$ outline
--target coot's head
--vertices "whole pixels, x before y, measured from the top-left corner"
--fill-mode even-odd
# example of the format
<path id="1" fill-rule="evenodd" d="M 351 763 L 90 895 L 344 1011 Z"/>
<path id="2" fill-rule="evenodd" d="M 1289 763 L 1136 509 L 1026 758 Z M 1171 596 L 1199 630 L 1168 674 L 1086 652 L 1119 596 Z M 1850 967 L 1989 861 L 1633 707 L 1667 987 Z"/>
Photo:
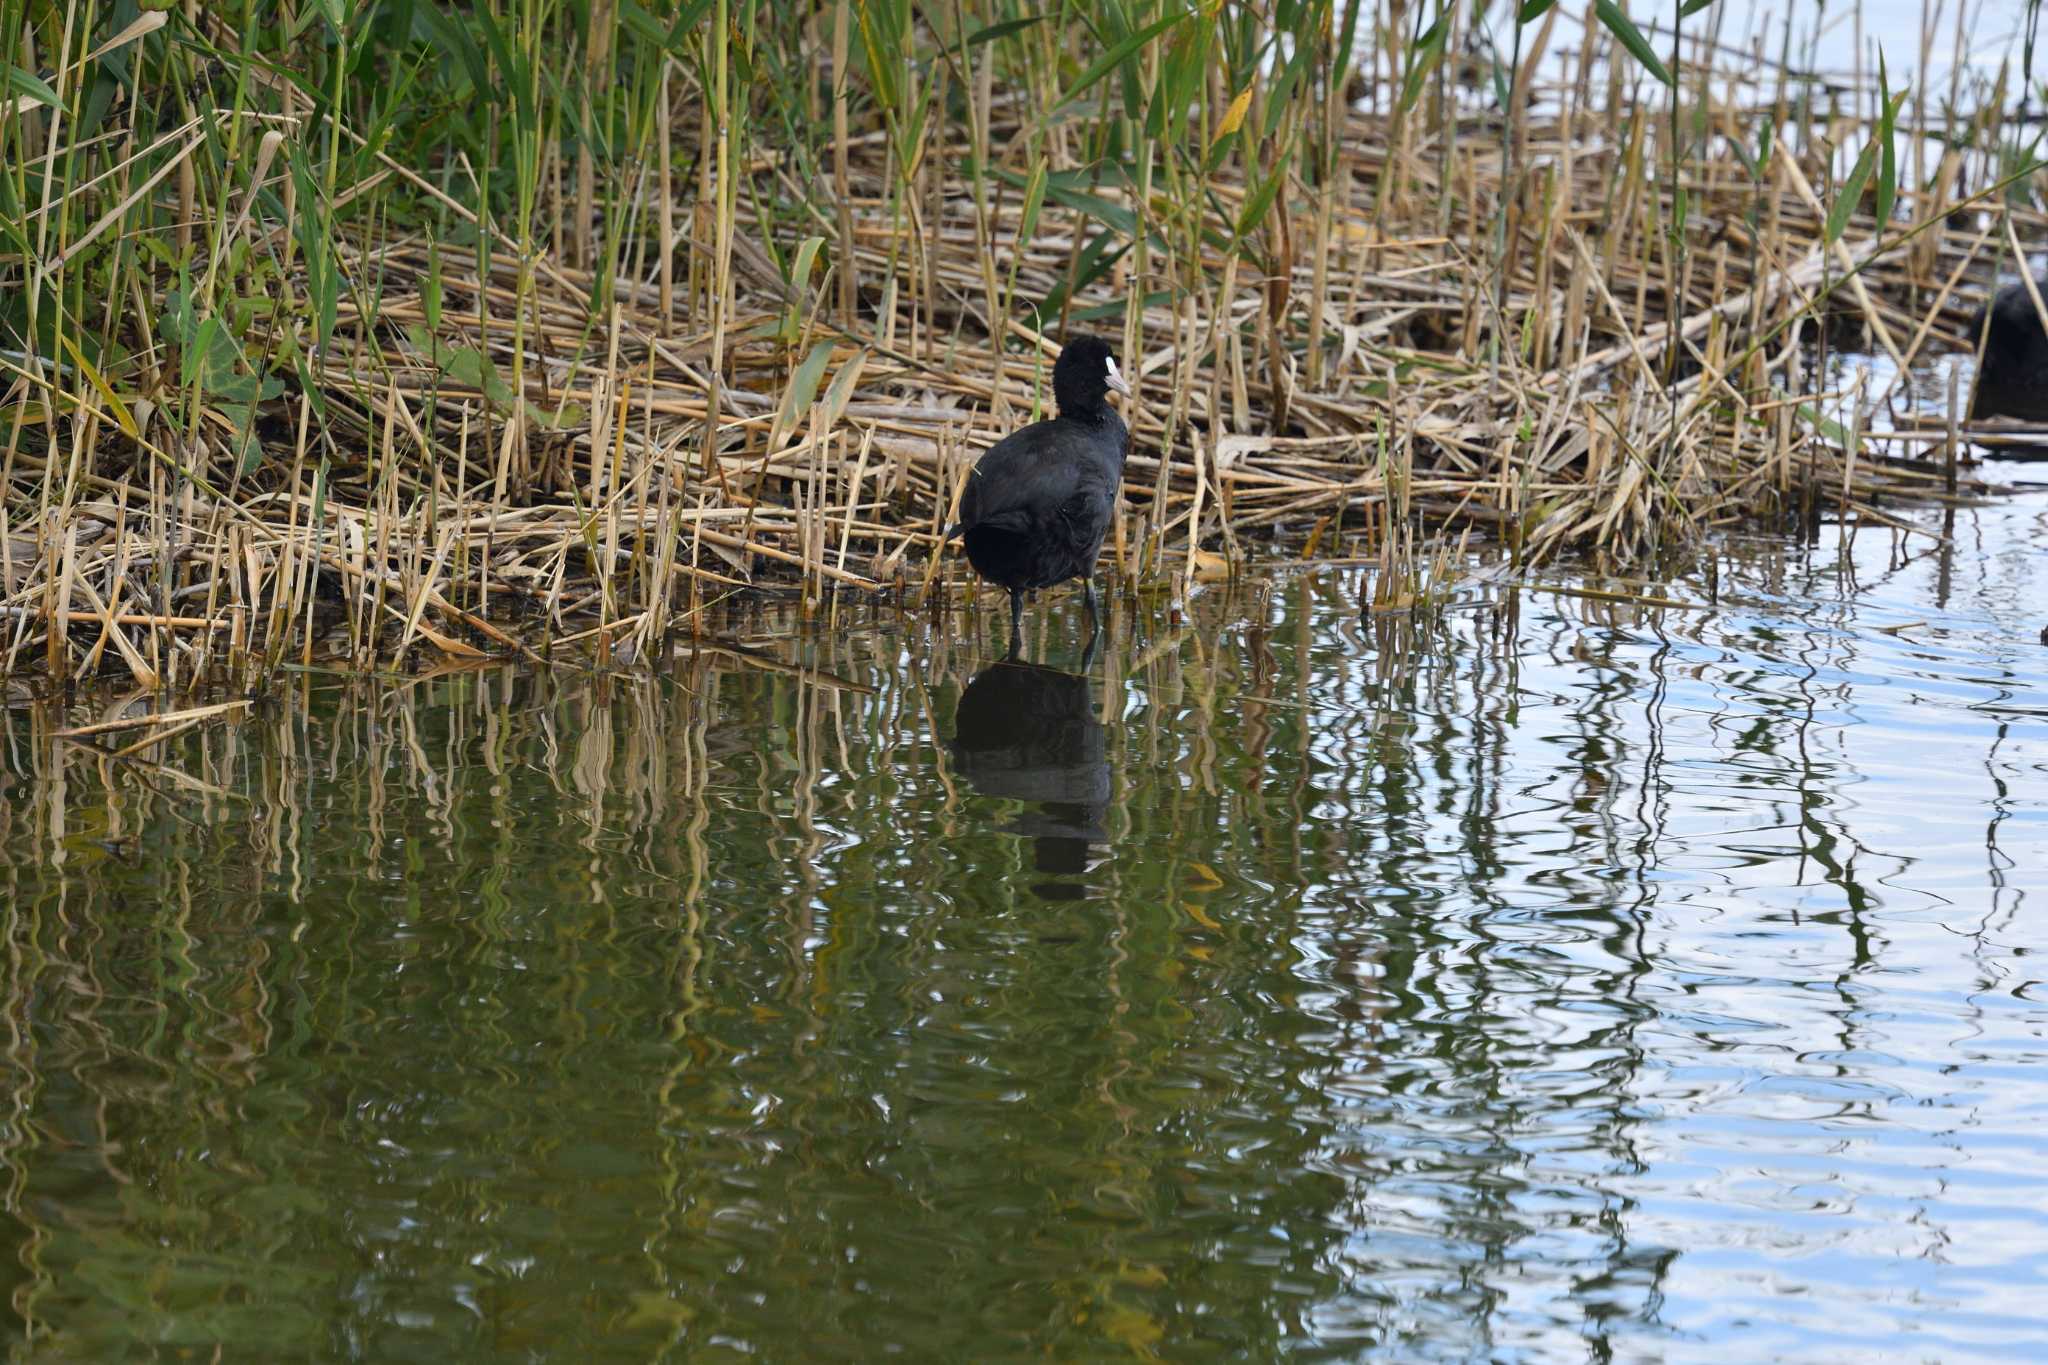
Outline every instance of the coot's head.
<path id="1" fill-rule="evenodd" d="M 1127 395 L 1132 391 L 1119 370 L 1109 344 L 1096 336 L 1080 336 L 1066 342 L 1054 366 L 1053 384 L 1056 403 L 1061 413 L 1073 416 L 1090 415 L 1104 410 L 1106 394 L 1111 390 Z"/>

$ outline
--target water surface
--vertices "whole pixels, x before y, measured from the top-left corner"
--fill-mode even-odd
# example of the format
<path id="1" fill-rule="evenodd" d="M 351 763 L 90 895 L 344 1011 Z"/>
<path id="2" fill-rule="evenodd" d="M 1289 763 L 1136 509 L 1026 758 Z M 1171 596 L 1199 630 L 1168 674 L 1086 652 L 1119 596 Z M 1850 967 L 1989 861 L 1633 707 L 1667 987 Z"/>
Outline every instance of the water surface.
<path id="1" fill-rule="evenodd" d="M 821 629 L 775 613 L 734 619 L 724 649 L 680 650 L 648 676 L 498 669 L 366 682 L 313 673 L 251 712 L 118 762 L 53 732 L 105 714 L 106 698 L 0 712 L 6 1097 L 0 1140 L 10 1347 L 19 1358 L 910 1359 L 2048 1359 L 2048 985 L 2037 947 L 2048 880 L 2048 497 L 1961 513 L 1948 549 L 1876 528 L 1810 545 L 1733 541 L 1717 577 L 1632 585 L 1555 573 L 1556 585 L 1692 603 L 1685 610 L 1505 585 L 1478 564 L 1449 611 L 1421 620 L 1363 615 L 1360 573 L 1334 569 L 1205 588 L 1182 623 L 1129 602 L 1084 670 L 1071 598 L 1034 614 L 1033 669 L 997 663 L 1006 612 L 918 619 L 877 611 Z"/>

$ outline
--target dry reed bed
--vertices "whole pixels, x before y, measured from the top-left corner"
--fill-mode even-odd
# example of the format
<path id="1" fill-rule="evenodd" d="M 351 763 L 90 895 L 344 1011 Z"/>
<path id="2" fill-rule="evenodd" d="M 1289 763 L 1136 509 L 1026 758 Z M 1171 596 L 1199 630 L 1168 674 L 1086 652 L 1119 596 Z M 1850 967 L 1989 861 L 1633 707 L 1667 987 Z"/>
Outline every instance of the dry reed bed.
<path id="1" fill-rule="evenodd" d="M 671 144 L 699 146 L 692 176 L 662 158 L 631 176 L 632 201 L 650 226 L 611 271 L 599 269 L 570 163 L 541 167 L 554 235 L 529 251 L 390 157 L 383 169 L 475 228 L 492 260 L 372 222 L 331 241 L 343 289 L 312 383 L 259 404 L 260 460 L 237 459 L 232 413 L 170 421 L 171 386 L 126 404 L 80 386 L 71 413 L 9 443 L 0 543 L 7 667 L 67 676 L 119 668 L 147 687 L 340 655 L 368 668 L 424 652 L 460 658 L 585 643 L 625 662 L 744 587 L 795 589 L 818 611 L 844 591 L 922 596 L 967 580 L 939 533 L 977 452 L 1037 411 L 1060 332 L 1089 327 L 1118 337 L 1138 383 L 1125 503 L 1108 555 L 1126 582 L 1177 591 L 1246 561 L 1344 556 L 1378 565 L 1377 604 L 1400 608 L 1428 590 L 1431 548 L 1474 528 L 1507 540 L 1523 564 L 1583 548 L 1625 564 L 1739 522 L 1796 511 L 1898 523 L 1897 506 L 1970 496 L 1953 429 L 1892 445 L 1872 438 L 1855 396 L 1818 391 L 1811 338 L 1851 331 L 1902 366 L 1960 342 L 1967 307 L 2040 222 L 1998 196 L 1995 116 L 1935 158 L 1901 112 L 1897 207 L 1880 238 L 1866 201 L 1832 245 L 1823 236 L 1839 155 L 1870 138 L 1875 95 L 1852 89 L 1826 118 L 1801 119 L 1782 70 L 1759 90 L 1756 64 L 1695 53 L 1685 81 L 1701 131 L 1672 165 L 1671 123 L 1633 90 L 1598 29 L 1561 63 L 1570 78 L 1501 114 L 1485 89 L 1440 80 L 1439 98 L 1401 105 L 1396 82 L 1360 77 L 1328 108 L 1330 175 L 1289 178 L 1248 233 L 1236 230 L 1254 193 L 1227 168 L 1176 201 L 1110 177 L 1066 179 L 1034 205 L 1027 145 L 1045 147 L 1049 172 L 1089 174 L 1057 124 L 983 80 L 963 127 L 929 120 L 911 175 L 892 136 L 848 124 L 817 153 L 818 185 L 797 184 L 784 156 L 753 156 L 722 197 L 703 92 L 678 76 L 660 111 Z M 1021 321 L 1109 244 L 1121 251 L 1040 335 Z M 237 244 L 289 261 L 292 226 L 244 209 Z M 1553 33 L 1548 22 L 1524 59 L 1531 74 Z M 1766 120 L 1781 130 L 1767 155 L 1753 156 Z"/>

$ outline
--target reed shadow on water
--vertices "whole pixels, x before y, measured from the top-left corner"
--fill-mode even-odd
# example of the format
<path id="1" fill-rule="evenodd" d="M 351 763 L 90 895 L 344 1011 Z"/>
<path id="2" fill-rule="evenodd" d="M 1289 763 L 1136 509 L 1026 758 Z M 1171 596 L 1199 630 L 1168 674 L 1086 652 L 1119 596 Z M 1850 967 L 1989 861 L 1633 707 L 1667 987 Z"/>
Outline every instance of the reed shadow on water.
<path id="1" fill-rule="evenodd" d="M 1045 879 L 1032 883 L 1031 890 L 1045 900 L 1083 899 L 1092 846 L 1108 842 L 1104 819 L 1111 791 L 1105 728 L 1095 713 L 1093 688 L 1087 676 L 1006 658 L 975 675 L 962 693 L 954 715 L 954 735 L 948 747 L 957 771 L 982 795 L 1030 803 L 1034 808 L 1018 814 L 1004 829 L 1033 839 L 1033 870 Z"/>

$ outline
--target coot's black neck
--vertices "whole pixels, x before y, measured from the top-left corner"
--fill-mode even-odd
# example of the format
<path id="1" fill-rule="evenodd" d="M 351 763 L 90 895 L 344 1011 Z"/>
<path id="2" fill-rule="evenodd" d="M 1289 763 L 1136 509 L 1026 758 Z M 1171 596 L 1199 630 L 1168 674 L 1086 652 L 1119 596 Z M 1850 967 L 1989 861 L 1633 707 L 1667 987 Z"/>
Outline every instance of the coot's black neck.
<path id="1" fill-rule="evenodd" d="M 1114 424 L 1121 427 L 1121 420 L 1107 402 L 1100 398 L 1078 402 L 1058 404 L 1059 416 L 1077 424 L 1097 429 Z"/>

